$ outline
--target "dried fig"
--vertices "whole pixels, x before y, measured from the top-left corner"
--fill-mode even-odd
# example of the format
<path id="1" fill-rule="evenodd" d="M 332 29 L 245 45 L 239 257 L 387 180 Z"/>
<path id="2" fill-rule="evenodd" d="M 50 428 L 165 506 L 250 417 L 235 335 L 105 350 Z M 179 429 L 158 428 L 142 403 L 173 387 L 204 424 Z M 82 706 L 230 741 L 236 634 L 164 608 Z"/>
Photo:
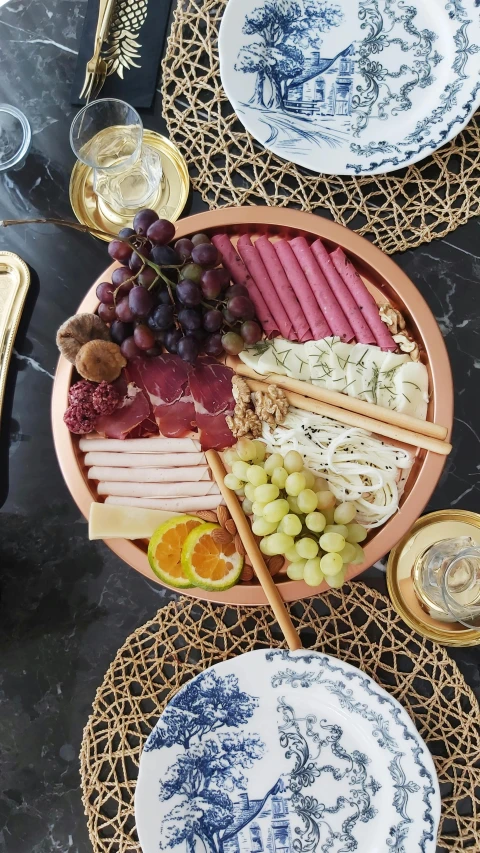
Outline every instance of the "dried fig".
<path id="1" fill-rule="evenodd" d="M 126 364 L 126 360 L 122 354 L 118 345 L 112 342 L 108 342 L 103 340 L 92 340 L 81 347 L 78 353 L 75 361 L 75 365 L 78 372 L 82 377 L 88 380 L 99 383 L 103 381 L 111 382 L 118 378 L 122 369 Z"/>
<path id="2" fill-rule="evenodd" d="M 73 364 L 75 363 L 78 352 L 83 345 L 93 340 L 97 340 L 110 341 L 109 328 L 96 314 L 77 314 L 65 321 L 57 331 L 56 340 L 57 345 L 61 353 L 67 360 Z"/>

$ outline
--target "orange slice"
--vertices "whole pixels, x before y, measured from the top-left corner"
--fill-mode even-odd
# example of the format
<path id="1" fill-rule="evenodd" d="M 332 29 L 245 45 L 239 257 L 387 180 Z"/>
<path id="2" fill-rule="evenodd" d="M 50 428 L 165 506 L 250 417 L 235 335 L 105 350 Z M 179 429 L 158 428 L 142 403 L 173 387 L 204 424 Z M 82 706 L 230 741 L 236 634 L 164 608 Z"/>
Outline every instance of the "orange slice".
<path id="1" fill-rule="evenodd" d="M 237 582 L 242 570 L 244 561 L 242 556 L 236 552 L 233 542 L 229 543 L 218 543 L 212 537 L 212 533 L 215 529 L 219 529 L 219 525 L 210 523 L 204 523 L 191 531 L 185 541 L 182 550 L 182 565 L 184 576 L 189 578 L 193 585 L 206 590 L 227 590 Z"/>
<path id="2" fill-rule="evenodd" d="M 184 573 L 181 558 L 183 545 L 191 532 L 199 526 L 204 526 L 201 520 L 192 516 L 182 515 L 172 518 L 158 527 L 150 539 L 148 551 L 148 557 L 152 570 L 163 582 L 178 588 L 187 588 L 192 585 L 190 580 Z"/>

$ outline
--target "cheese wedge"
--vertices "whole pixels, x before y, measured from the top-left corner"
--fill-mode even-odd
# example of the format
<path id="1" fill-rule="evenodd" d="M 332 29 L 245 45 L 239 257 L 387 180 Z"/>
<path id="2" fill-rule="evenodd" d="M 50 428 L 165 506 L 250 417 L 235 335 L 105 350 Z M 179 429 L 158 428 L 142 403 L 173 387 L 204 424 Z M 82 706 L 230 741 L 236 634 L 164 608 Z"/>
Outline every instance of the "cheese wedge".
<path id="1" fill-rule="evenodd" d="M 147 509 L 136 507 L 108 505 L 103 503 L 91 502 L 89 518 L 89 540 L 121 538 L 133 540 L 138 539 L 149 539 L 161 524 L 178 514 L 174 512 L 155 509 Z"/>

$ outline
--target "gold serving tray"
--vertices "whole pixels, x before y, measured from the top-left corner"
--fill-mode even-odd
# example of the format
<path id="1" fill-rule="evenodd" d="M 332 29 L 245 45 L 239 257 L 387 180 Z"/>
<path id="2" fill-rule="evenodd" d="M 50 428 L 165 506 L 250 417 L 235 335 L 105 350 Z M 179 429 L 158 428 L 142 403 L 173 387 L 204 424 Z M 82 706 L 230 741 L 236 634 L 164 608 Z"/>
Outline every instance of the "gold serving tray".
<path id="1" fill-rule="evenodd" d="M 353 262 L 377 301 L 389 301 L 405 315 L 409 329 L 425 350 L 431 391 L 428 419 L 446 427 L 449 441 L 453 419 L 453 386 L 448 356 L 440 330 L 428 306 L 412 282 L 391 259 L 363 238 L 342 226 L 312 214 L 286 209 L 248 206 L 236 208 L 224 208 L 185 218 L 177 223 L 176 239 L 199 232 L 210 234 L 225 232 L 235 241 L 242 233 L 278 235 L 290 239 L 300 234 L 322 238 L 329 248 L 340 245 Z M 363 565 L 351 567 L 347 577 L 354 577 L 383 557 L 410 529 L 425 507 L 441 475 L 446 457 L 423 450 L 417 450 L 413 467 L 406 486 L 399 511 L 381 528 L 374 531 L 365 546 L 366 559 Z M 73 370 L 71 364 L 61 357 L 56 372 L 52 401 L 52 422 L 55 446 L 62 473 L 73 497 L 84 516 L 88 517 L 91 502 L 98 499 L 94 482 L 88 480 L 78 444 L 78 437 L 71 434 L 63 422 Z M 239 584 L 224 592 L 207 592 L 196 589 L 183 589 L 182 594 L 223 603 L 247 605 L 267 604 L 267 600 L 259 583 Z M 116 539 L 105 542 L 123 560 L 152 581 L 158 582 L 148 563 L 145 543 Z M 275 577 L 284 600 L 292 601 L 308 597 L 318 593 L 302 581 L 292 581 L 282 572 Z M 91 287 L 78 310 L 82 312 L 94 312 L 99 304 L 94 290 L 99 281 L 108 279 L 116 265 L 112 265 Z"/>
<path id="2" fill-rule="evenodd" d="M 30 274 L 27 264 L 17 255 L 7 251 L 0 251 L 0 423 L 1 419 L 7 376 L 16 335 L 20 321 L 25 300 L 30 283 Z"/>

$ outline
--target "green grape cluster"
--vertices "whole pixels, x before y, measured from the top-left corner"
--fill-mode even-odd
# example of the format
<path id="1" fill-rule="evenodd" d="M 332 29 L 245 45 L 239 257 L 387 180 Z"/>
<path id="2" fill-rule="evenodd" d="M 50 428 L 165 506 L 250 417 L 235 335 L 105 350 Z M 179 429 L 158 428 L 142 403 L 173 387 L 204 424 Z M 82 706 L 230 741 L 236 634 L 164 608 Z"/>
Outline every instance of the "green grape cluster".
<path id="1" fill-rule="evenodd" d="M 367 530 L 355 521 L 356 511 L 352 502 L 337 503 L 324 478 L 315 478 L 314 474 L 305 468 L 301 454 L 292 450 L 283 455 L 277 452 L 267 456 L 265 444 L 260 441 L 241 438 L 235 446 L 224 453 L 224 459 L 232 471 L 224 477 L 225 485 L 242 498 L 244 512 L 252 517 L 252 531 L 261 538 L 259 548 L 265 556 L 284 555 L 289 562 L 286 575 L 293 580 L 304 580 L 309 586 L 318 586 L 324 579 L 332 588 L 339 588 L 345 580 L 345 569 L 350 564 L 361 564 L 364 560 L 364 552 L 360 545 L 367 537 Z"/>

